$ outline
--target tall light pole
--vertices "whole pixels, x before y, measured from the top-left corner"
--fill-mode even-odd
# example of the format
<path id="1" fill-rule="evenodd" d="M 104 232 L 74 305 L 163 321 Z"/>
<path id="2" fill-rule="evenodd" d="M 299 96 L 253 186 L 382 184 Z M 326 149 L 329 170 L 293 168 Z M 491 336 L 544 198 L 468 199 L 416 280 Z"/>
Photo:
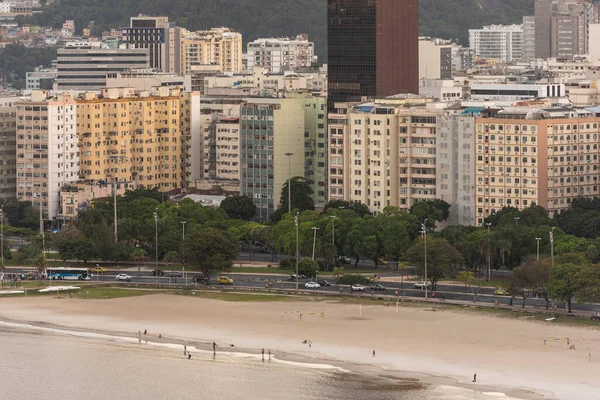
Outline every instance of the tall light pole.
<path id="1" fill-rule="evenodd" d="M 295 218 L 296 238 L 296 275 L 295 279 L 296 283 L 296 290 L 298 290 L 298 281 L 299 277 L 298 277 L 299 253 L 299 238 L 298 234 L 299 226 L 299 221 L 298 219 L 299 213 L 297 213 Z"/>
<path id="2" fill-rule="evenodd" d="M 113 179 L 112 192 L 113 190 L 113 201 L 114 223 L 114 238 L 116 244 L 118 241 L 118 231 L 117 210 L 117 195 L 116 184 L 117 178 L 116 175 Z"/>
<path id="3" fill-rule="evenodd" d="M 551 250 L 551 255 L 552 267 L 554 267 L 554 231 L 555 227 L 553 227 L 550 232 Z"/>
<path id="4" fill-rule="evenodd" d="M 293 156 L 293 153 L 287 152 L 285 154 L 288 158 L 288 214 L 292 215 L 291 214 L 291 156 Z"/>
<path id="5" fill-rule="evenodd" d="M 332 249 L 334 261 L 335 261 L 336 250 L 335 243 L 335 218 L 338 218 L 334 215 L 329 216 L 332 220 Z"/>
<path id="6" fill-rule="evenodd" d="M 536 238 L 537 246 L 537 251 L 536 260 L 539 260 L 540 248 L 540 242 L 541 238 L 537 238 L 536 236 L 535 240 Z"/>
<path id="7" fill-rule="evenodd" d="M 4 206 L 0 207 L 0 268 L 4 268 L 4 242 L 3 225 L 3 221 L 4 215 L 3 211 L 3 207 Z"/>
<path id="8" fill-rule="evenodd" d="M 40 188 L 39 197 L 39 215 L 40 229 L 40 233 L 42 237 L 42 253 L 43 259 L 45 262 L 45 255 L 46 251 L 45 244 L 45 235 L 44 231 L 43 212 L 43 201 L 41 189 Z"/>
<path id="9" fill-rule="evenodd" d="M 154 215 L 155 227 L 155 283 L 157 287 L 158 285 L 158 234 L 158 208 L 156 208 L 156 211 L 152 214 Z"/>
<path id="10" fill-rule="evenodd" d="M 313 236 L 313 245 L 312 258 L 313 262 L 315 260 L 315 256 L 316 238 L 317 230 L 321 229 L 317 227 L 312 227 L 314 233 Z"/>
<path id="11" fill-rule="evenodd" d="M 182 227 L 182 240 L 186 239 L 185 238 L 185 225 L 187 222 L 185 221 L 181 221 Z"/>
<path id="12" fill-rule="evenodd" d="M 429 219 L 425 219 L 423 224 L 422 222 L 421 227 L 422 229 L 421 233 L 423 233 L 424 237 L 424 272 L 425 278 L 424 276 L 425 282 L 425 298 L 427 301 L 428 297 L 428 288 L 427 267 L 427 233 L 426 224 L 428 220 Z"/>
<path id="13" fill-rule="evenodd" d="M 491 240 L 490 231 L 491 223 L 486 223 L 487 227 L 488 239 L 488 281 L 491 280 Z"/>
<path id="14" fill-rule="evenodd" d="M 515 223 L 516 221 L 516 225 L 518 228 L 520 217 L 514 217 Z"/>

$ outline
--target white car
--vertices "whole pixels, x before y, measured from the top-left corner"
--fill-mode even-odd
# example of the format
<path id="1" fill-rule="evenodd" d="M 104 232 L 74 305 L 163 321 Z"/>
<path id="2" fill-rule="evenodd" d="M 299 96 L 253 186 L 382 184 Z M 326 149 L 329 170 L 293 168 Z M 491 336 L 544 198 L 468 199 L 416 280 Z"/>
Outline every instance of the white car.
<path id="1" fill-rule="evenodd" d="M 431 288 L 431 283 L 429 282 L 422 281 L 415 283 L 413 286 L 414 289 L 419 289 L 424 290 L 426 286 L 428 290 L 429 289 Z"/>
<path id="2" fill-rule="evenodd" d="M 365 291 L 365 286 L 358 284 L 354 284 L 351 286 L 351 290 L 354 291 Z"/>
<path id="3" fill-rule="evenodd" d="M 131 280 L 131 276 L 123 273 L 121 274 L 116 275 L 116 280 Z"/>
<path id="4" fill-rule="evenodd" d="M 308 282 L 305 284 L 305 288 L 313 289 L 318 288 L 322 287 L 321 286 L 319 283 L 315 282 Z"/>

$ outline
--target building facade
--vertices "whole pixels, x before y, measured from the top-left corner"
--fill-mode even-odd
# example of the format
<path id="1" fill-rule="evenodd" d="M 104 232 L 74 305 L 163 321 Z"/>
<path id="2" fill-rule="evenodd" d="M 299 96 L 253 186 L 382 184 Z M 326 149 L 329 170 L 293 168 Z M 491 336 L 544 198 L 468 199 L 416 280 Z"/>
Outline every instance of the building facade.
<path id="1" fill-rule="evenodd" d="M 60 209 L 60 190 L 64 185 L 78 180 L 79 174 L 79 157 L 78 140 L 76 127 L 77 121 L 77 104 L 70 94 L 62 94 L 55 97 L 49 97 L 46 91 L 33 91 L 31 100 L 16 102 L 17 116 L 17 198 L 22 201 L 31 202 L 34 207 L 40 207 L 40 201 L 45 220 L 53 220 L 58 216 Z"/>
<path id="2" fill-rule="evenodd" d="M 181 98 L 178 90 L 161 87 L 152 92 L 135 93 L 130 89 L 106 89 L 101 97 L 93 93 L 86 93 L 77 102 L 77 126 L 79 137 L 80 161 L 80 174 L 82 179 L 93 181 L 108 181 L 115 180 L 126 188 L 142 188 L 166 191 L 181 187 L 182 183 L 182 159 Z"/>
<path id="3" fill-rule="evenodd" d="M 478 29 L 469 29 L 469 44 L 475 55 L 479 56 L 480 58 L 497 60 L 506 63 L 523 60 L 523 25 L 491 25 Z"/>
<path id="4" fill-rule="evenodd" d="M 536 46 L 535 41 L 535 16 L 523 16 L 523 61 L 527 61 L 531 60 L 535 58 L 535 50 Z"/>
<path id="5" fill-rule="evenodd" d="M 266 69 L 272 73 L 279 73 L 285 71 L 294 71 L 300 68 L 307 68 L 311 66 L 314 60 L 314 43 L 308 41 L 308 35 L 299 35 L 294 38 L 259 38 L 247 44 L 247 55 L 248 61 L 247 68 L 249 72 L 253 71 L 254 67 L 258 66 Z"/>
<path id="6" fill-rule="evenodd" d="M 149 67 L 148 49 L 112 49 L 102 48 L 102 43 L 84 43 L 58 49 L 57 56 L 57 75 L 55 81 L 55 90 L 75 90 L 79 91 L 92 90 L 99 90 L 106 87 L 107 75 L 131 69 Z"/>
<path id="7" fill-rule="evenodd" d="M 328 0 L 328 71 L 329 75 L 328 96 L 328 109 L 333 109 L 336 102 L 359 101 L 362 96 L 386 96 L 399 93 L 418 93 L 419 66 L 418 35 L 418 0 Z"/>
<path id="8" fill-rule="evenodd" d="M 228 28 L 214 28 L 210 30 L 191 32 L 186 32 L 181 40 L 181 48 L 180 52 L 181 60 L 181 69 L 183 74 L 192 73 L 196 67 L 200 67 L 216 69 L 221 72 L 227 72 L 238 73 L 242 72 L 242 55 L 243 51 L 242 38 L 241 34 Z"/>
<path id="9" fill-rule="evenodd" d="M 16 198 L 16 182 L 17 176 L 16 153 L 17 144 L 16 143 L 16 123 L 17 119 L 16 112 L 16 107 L 10 106 L 5 107 L 0 105 L 0 199 L 9 199 Z"/>

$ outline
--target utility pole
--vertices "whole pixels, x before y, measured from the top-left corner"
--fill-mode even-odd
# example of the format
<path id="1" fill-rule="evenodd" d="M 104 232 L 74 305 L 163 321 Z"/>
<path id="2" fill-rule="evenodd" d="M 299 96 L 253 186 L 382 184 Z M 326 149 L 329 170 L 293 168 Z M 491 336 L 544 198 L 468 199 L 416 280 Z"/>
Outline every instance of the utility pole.
<path id="1" fill-rule="evenodd" d="M 182 240 L 186 239 L 185 238 L 185 225 L 187 222 L 185 221 L 181 221 L 182 227 Z"/>
<path id="2" fill-rule="evenodd" d="M 4 215 L 3 211 L 3 207 L 4 206 L 0 207 L 0 268 L 4 268 L 4 242 L 3 223 Z"/>
<path id="3" fill-rule="evenodd" d="M 549 233 L 551 248 L 551 265 L 553 269 L 554 267 L 554 234 L 553 234 L 555 227 L 553 227 L 551 231 Z"/>
<path id="4" fill-rule="evenodd" d="M 288 214 L 292 215 L 291 214 L 291 156 L 293 156 L 293 153 L 287 152 L 285 154 L 288 158 Z"/>
<path id="5" fill-rule="evenodd" d="M 424 219 L 424 223 L 421 224 L 422 229 L 421 233 L 423 233 L 424 237 L 424 270 L 425 278 L 424 276 L 425 282 L 425 298 L 427 301 L 428 297 L 428 288 L 427 267 L 427 230 L 426 226 L 428 219 Z"/>
<path id="6" fill-rule="evenodd" d="M 516 221 L 516 225 L 518 228 L 520 217 L 514 217 L 515 223 Z"/>
<path id="7" fill-rule="evenodd" d="M 333 258 L 335 262 L 336 249 L 335 246 L 335 220 L 336 216 L 335 215 L 331 215 L 330 217 L 332 220 L 332 246 Z"/>
<path id="8" fill-rule="evenodd" d="M 40 233 L 42 237 L 42 252 L 43 260 L 45 261 L 46 252 L 45 243 L 44 225 L 43 218 L 43 201 L 41 189 L 40 188 L 39 197 L 39 215 L 40 229 Z"/>
<path id="9" fill-rule="evenodd" d="M 491 280 L 491 244 L 490 229 L 491 223 L 487 223 L 488 237 L 488 281 Z"/>
<path id="10" fill-rule="evenodd" d="M 299 213 L 297 213 L 295 218 L 296 238 L 296 275 L 295 279 L 296 283 L 296 290 L 298 290 L 298 281 L 299 277 L 298 277 L 299 253 L 299 238 L 298 234 L 299 226 L 299 221 L 298 219 Z"/>
<path id="11" fill-rule="evenodd" d="M 113 179 L 112 192 L 113 190 L 113 201 L 114 223 L 114 238 L 116 244 L 118 241 L 118 231 L 117 210 L 117 195 L 116 184 L 117 178 L 116 175 Z"/>
<path id="12" fill-rule="evenodd" d="M 157 287 L 158 285 L 158 274 L 159 276 L 158 269 L 158 209 L 157 207 L 155 213 L 154 211 L 155 229 L 155 283 Z"/>
<path id="13" fill-rule="evenodd" d="M 535 240 L 536 238 L 537 246 L 537 251 L 536 260 L 539 260 L 540 250 L 540 242 L 541 238 L 537 238 L 536 236 Z"/>
<path id="14" fill-rule="evenodd" d="M 313 245 L 312 258 L 313 262 L 315 260 L 315 256 L 316 238 L 317 230 L 321 229 L 317 227 L 312 227 L 314 233 L 313 238 Z"/>

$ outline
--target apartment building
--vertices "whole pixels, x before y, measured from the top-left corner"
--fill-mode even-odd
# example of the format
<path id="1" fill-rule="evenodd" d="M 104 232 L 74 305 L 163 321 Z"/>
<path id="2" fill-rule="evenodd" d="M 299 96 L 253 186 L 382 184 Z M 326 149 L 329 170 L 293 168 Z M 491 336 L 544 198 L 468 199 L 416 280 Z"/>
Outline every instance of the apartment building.
<path id="1" fill-rule="evenodd" d="M 478 29 L 469 29 L 469 45 L 476 55 L 484 59 L 492 59 L 507 63 L 514 61 L 520 61 L 523 57 L 523 25 L 491 25 Z"/>
<path id="2" fill-rule="evenodd" d="M 135 93 L 132 89 L 106 89 L 101 97 L 94 93 L 85 93 L 77 102 L 77 128 L 79 136 L 80 162 L 80 174 L 82 179 L 93 181 L 115 180 L 127 188 L 156 188 L 162 191 L 167 191 L 181 187 L 183 180 L 181 174 L 185 169 L 182 165 L 182 143 L 186 142 L 182 133 L 181 98 L 179 90 L 162 87 L 150 92 Z"/>
<path id="3" fill-rule="evenodd" d="M 34 207 L 40 207 L 40 201 L 45 220 L 55 220 L 60 210 L 60 191 L 63 185 L 77 181 L 79 176 L 79 152 L 76 126 L 77 122 L 77 105 L 71 94 L 62 94 L 51 98 L 46 91 L 33 91 L 30 100 L 24 100 L 16 103 L 17 125 L 16 129 L 17 175 L 17 198 L 22 201 L 31 202 Z"/>
<path id="4" fill-rule="evenodd" d="M 217 69 L 222 72 L 228 72 L 237 73 L 242 72 L 242 56 L 243 50 L 241 33 L 236 32 L 229 28 L 213 28 L 209 30 L 190 32 L 185 31 L 181 41 L 181 48 L 180 52 L 181 62 L 181 72 L 185 74 L 193 72 L 195 67 L 205 67 L 209 66 Z"/>
<path id="5" fill-rule="evenodd" d="M 249 98 L 242 104 L 240 117 L 241 123 L 241 173 L 240 194 L 251 196 L 257 208 L 257 220 L 262 221 L 268 221 L 272 213 L 279 207 L 281 190 L 285 182 L 291 177 L 304 176 L 305 170 L 305 129 L 304 98 L 294 98 L 276 99 L 270 98 Z"/>
<path id="6" fill-rule="evenodd" d="M 17 119 L 15 106 L 2 106 L 0 103 L 0 199 L 7 199 L 16 198 L 16 180 L 17 176 L 16 161 L 16 123 Z"/>
<path id="7" fill-rule="evenodd" d="M 109 49 L 99 42 L 84 42 L 71 44 L 64 48 L 58 49 L 57 54 L 57 74 L 54 85 L 56 90 L 84 91 L 89 90 L 99 90 L 105 88 L 108 74 L 139 68 L 149 68 L 149 58 L 147 49 Z"/>
<path id="8" fill-rule="evenodd" d="M 329 154 L 330 184 L 330 199 L 341 199 L 361 202 L 367 205 L 372 212 L 381 212 L 386 206 L 395 206 L 407 210 L 417 201 L 436 199 L 436 154 L 437 110 L 427 105 L 433 101 L 410 95 L 399 95 L 379 99 L 366 103 L 337 103 L 334 112 L 329 114 L 330 149 Z"/>
<path id="9" fill-rule="evenodd" d="M 454 71 L 453 55 L 458 53 L 453 51 L 454 44 L 447 40 L 435 38 L 423 37 L 419 37 L 419 79 L 452 79 Z"/>
<path id="10" fill-rule="evenodd" d="M 599 126 L 600 120 L 593 112 L 580 109 L 538 109 L 513 108 L 502 110 L 485 110 L 475 121 L 475 210 L 476 224 L 481 225 L 486 217 L 507 205 L 521 209 L 536 204 L 545 208 L 550 215 L 567 209 L 574 199 L 584 196 L 599 196 L 598 165 Z"/>
<path id="11" fill-rule="evenodd" d="M 228 107 L 226 113 L 216 113 L 206 114 L 202 116 L 204 135 L 203 149 L 204 153 L 203 162 L 203 178 L 209 180 L 240 180 L 240 106 L 234 107 L 235 106 Z"/>
<path id="12" fill-rule="evenodd" d="M 523 30 L 523 55 L 522 60 L 527 61 L 535 59 L 535 16 L 523 16 L 522 22 Z"/>
<path id="13" fill-rule="evenodd" d="M 272 73 L 278 73 L 286 71 L 294 71 L 299 68 L 309 68 L 315 60 L 314 49 L 314 43 L 308 41 L 308 35 L 302 34 L 292 38 L 259 38 L 247 44 L 247 68 L 250 73 L 256 67 L 261 67 L 266 69 Z"/>

